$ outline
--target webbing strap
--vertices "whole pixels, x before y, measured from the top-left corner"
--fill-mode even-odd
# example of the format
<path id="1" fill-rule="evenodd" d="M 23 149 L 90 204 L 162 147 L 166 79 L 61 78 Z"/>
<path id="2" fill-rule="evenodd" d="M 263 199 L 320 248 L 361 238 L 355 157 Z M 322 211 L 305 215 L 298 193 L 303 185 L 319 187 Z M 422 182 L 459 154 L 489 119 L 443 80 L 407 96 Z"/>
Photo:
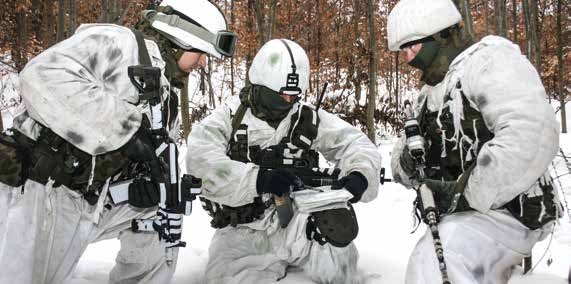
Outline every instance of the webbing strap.
<path id="1" fill-rule="evenodd" d="M 139 61 L 141 65 L 148 66 L 152 66 L 151 60 L 144 40 L 143 34 L 139 31 L 135 29 L 131 29 L 135 36 L 137 42 L 138 48 Z"/>
<path id="2" fill-rule="evenodd" d="M 249 109 L 241 103 L 234 116 L 232 120 L 232 130 L 230 138 L 230 141 L 234 139 L 234 135 L 235 135 L 238 128 L 242 121 L 247 109 Z"/>

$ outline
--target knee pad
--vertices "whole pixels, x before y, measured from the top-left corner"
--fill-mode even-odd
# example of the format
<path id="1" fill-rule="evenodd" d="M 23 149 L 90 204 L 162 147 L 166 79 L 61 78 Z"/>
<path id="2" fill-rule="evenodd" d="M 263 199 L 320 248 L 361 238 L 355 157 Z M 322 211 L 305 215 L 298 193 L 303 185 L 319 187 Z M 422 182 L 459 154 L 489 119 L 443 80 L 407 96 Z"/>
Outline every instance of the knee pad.
<path id="1" fill-rule="evenodd" d="M 359 228 L 355 212 L 351 204 L 348 202 L 348 208 L 343 208 L 331 209 L 312 213 L 308 218 L 306 229 L 306 237 L 310 240 L 315 240 L 322 245 L 329 243 L 334 246 L 339 247 L 345 247 L 348 245 L 357 237 Z"/>

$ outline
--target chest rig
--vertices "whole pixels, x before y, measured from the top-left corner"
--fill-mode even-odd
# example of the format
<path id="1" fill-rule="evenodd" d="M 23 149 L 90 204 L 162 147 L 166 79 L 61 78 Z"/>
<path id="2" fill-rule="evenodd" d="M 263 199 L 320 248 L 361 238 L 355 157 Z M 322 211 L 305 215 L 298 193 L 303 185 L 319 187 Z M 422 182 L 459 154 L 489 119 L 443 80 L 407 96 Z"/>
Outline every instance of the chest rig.
<path id="1" fill-rule="evenodd" d="M 463 118 L 460 122 L 461 131 L 455 136 L 456 131 L 453 120 L 453 116 L 449 105 L 444 107 L 441 112 L 428 112 L 426 99 L 420 114 L 420 125 L 428 144 L 428 150 L 425 155 L 427 167 L 425 171 L 428 178 L 437 180 L 454 181 L 464 172 L 469 172 L 476 162 L 479 151 L 484 144 L 494 138 L 494 134 L 487 128 L 480 112 L 471 106 L 462 89 L 461 81 L 458 81 L 455 86 L 460 95 L 462 102 Z M 502 206 L 524 225 L 530 229 L 535 230 L 554 220 L 558 219 L 561 214 L 561 208 L 555 195 L 551 177 L 548 172 L 536 180 L 541 190 L 542 195 L 532 196 L 527 193 L 523 193 Z M 444 99 L 445 103 L 451 100 L 449 92 Z"/>
<path id="2" fill-rule="evenodd" d="M 439 111 L 430 112 L 427 107 L 427 101 L 425 101 L 420 114 L 419 122 L 424 136 L 428 143 L 427 151 L 425 155 L 425 159 L 427 164 L 426 173 L 428 178 L 433 179 L 450 181 L 455 180 L 467 169 L 474 163 L 481 147 L 495 136 L 486 126 L 481 113 L 477 110 L 471 107 L 469 102 L 462 90 L 462 86 L 459 80 L 455 87 L 459 90 L 462 101 L 463 113 L 464 119 L 460 121 L 462 130 L 458 137 L 454 137 L 455 129 L 453 121 L 453 115 L 449 106 L 444 107 L 439 116 Z M 446 95 L 444 103 L 451 100 L 450 96 Z M 446 138 L 447 139 L 443 139 L 443 133 Z"/>
<path id="3" fill-rule="evenodd" d="M 290 127 L 286 136 L 277 144 L 264 149 L 257 145 L 249 146 L 248 141 L 248 125 L 241 122 L 248 108 L 241 104 L 232 119 L 232 131 L 227 154 L 232 160 L 248 163 L 254 163 L 263 168 L 278 168 L 283 167 L 294 168 L 318 168 L 319 154 L 310 148 L 317 136 L 319 121 L 316 111 L 309 106 L 300 104 L 297 112 L 291 116 Z M 264 211 L 271 205 L 271 200 L 264 202 L 261 197 L 254 198 L 253 202 L 239 207 L 232 207 L 216 203 L 200 196 L 203 207 L 212 218 L 211 226 L 215 228 L 222 228 L 229 225 L 234 226 L 240 224 L 249 223 L 262 218 Z"/>

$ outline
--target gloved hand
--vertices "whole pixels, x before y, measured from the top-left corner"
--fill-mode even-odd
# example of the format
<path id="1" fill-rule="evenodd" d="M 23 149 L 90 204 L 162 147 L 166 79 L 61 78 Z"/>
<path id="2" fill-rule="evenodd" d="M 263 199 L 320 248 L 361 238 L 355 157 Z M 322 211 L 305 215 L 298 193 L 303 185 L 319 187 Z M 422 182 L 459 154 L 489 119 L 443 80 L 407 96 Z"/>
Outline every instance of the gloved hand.
<path id="1" fill-rule="evenodd" d="M 402 169 L 408 176 L 412 176 L 414 175 L 416 170 L 415 163 L 415 162 L 412 156 L 410 155 L 408 147 L 405 145 L 400 156 L 399 162 Z"/>
<path id="2" fill-rule="evenodd" d="M 429 189 L 433 192 L 435 202 L 438 208 L 440 213 L 453 213 L 448 211 L 452 204 L 457 185 L 457 181 L 443 181 L 428 179 L 424 180 L 424 182 Z M 463 195 L 461 195 L 458 201 L 458 204 L 453 212 L 458 212 L 470 210 L 470 207 L 467 201 Z"/>
<path id="3" fill-rule="evenodd" d="M 332 184 L 331 189 L 340 189 L 344 188 L 351 193 L 354 197 L 348 201 L 352 202 L 350 203 L 355 203 L 359 201 L 364 193 L 368 187 L 368 182 L 366 178 L 359 172 L 351 172 L 350 174 L 338 180 Z"/>
<path id="4" fill-rule="evenodd" d="M 260 169 L 258 175 L 256 185 L 258 194 L 265 193 L 271 193 L 276 195 L 281 196 L 293 190 L 294 191 L 303 188 L 303 184 L 301 179 L 292 173 L 284 169 L 276 169 L 270 170 Z"/>
<path id="5" fill-rule="evenodd" d="M 157 206 L 160 201 L 160 194 L 158 186 L 156 183 L 149 181 L 145 179 L 136 179 L 128 186 L 128 203 L 134 207 L 143 208 L 148 208 L 152 207 Z"/>

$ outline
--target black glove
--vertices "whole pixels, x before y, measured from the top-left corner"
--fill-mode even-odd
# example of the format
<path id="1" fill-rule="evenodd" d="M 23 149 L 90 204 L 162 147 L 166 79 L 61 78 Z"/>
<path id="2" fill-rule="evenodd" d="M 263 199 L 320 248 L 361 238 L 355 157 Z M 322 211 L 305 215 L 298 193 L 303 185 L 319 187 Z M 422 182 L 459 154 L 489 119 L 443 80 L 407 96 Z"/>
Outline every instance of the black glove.
<path id="1" fill-rule="evenodd" d="M 143 179 L 136 179 L 129 185 L 128 192 L 128 203 L 134 207 L 143 208 L 148 208 L 152 207 L 157 206 L 160 201 L 160 194 L 159 189 L 156 183 Z"/>
<path id="2" fill-rule="evenodd" d="M 407 175 L 412 176 L 414 175 L 416 170 L 415 163 L 414 159 L 413 158 L 410 154 L 408 147 L 405 145 L 405 146 L 402 150 L 402 152 L 399 161 L 400 165 L 402 169 Z"/>
<path id="3" fill-rule="evenodd" d="M 350 174 L 336 181 L 332 184 L 331 189 L 340 189 L 344 188 L 351 193 L 354 197 L 348 201 L 352 202 L 350 203 L 355 203 L 359 201 L 364 193 L 368 187 L 368 182 L 366 178 L 359 172 L 351 172 Z"/>
<path id="4" fill-rule="evenodd" d="M 272 170 L 260 169 L 257 179 L 256 187 L 259 194 L 264 193 L 271 193 L 276 195 L 281 196 L 292 191 L 293 186 L 293 191 L 298 190 L 303 188 L 303 184 L 300 178 L 288 171 L 284 169 L 274 169 Z"/>
<path id="5" fill-rule="evenodd" d="M 446 213 L 453 213 L 448 211 L 451 207 L 456 189 L 457 183 L 456 181 L 443 181 L 428 179 L 424 180 L 424 182 L 429 189 L 433 192 L 435 202 L 441 214 Z M 470 207 L 467 201 L 463 195 L 461 195 L 458 201 L 458 204 L 453 212 L 458 212 L 470 210 Z"/>

